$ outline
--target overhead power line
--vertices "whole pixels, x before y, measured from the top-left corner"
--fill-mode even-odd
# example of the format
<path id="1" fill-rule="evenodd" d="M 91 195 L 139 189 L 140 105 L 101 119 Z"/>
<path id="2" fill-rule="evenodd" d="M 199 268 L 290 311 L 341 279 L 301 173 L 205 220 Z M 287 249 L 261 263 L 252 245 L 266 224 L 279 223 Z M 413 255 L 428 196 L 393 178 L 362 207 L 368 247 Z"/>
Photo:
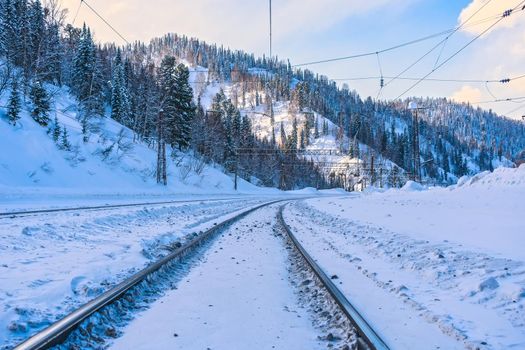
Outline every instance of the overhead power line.
<path id="1" fill-rule="evenodd" d="M 504 98 L 500 99 L 487 100 L 472 102 L 472 104 L 483 104 L 490 103 L 509 102 L 513 102 L 518 101 L 525 100 L 525 96 L 523 96 L 521 97 Z"/>
<path id="2" fill-rule="evenodd" d="M 434 82 L 446 82 L 469 83 L 500 83 L 505 84 L 516 80 L 525 78 L 525 74 L 518 76 L 509 78 L 495 79 L 453 79 L 431 78 L 427 78 L 423 81 Z M 369 76 L 365 77 L 338 78 L 330 79 L 336 81 L 348 81 L 371 80 L 377 80 L 381 78 L 381 76 Z M 416 81 L 422 78 L 410 77 L 398 77 L 397 80 L 401 80 Z M 391 79 L 394 77 L 384 76 L 382 77 L 387 79 Z"/>
<path id="3" fill-rule="evenodd" d="M 83 3 L 97 16 L 115 33 L 123 40 L 128 44 L 130 44 L 130 42 L 119 32 L 103 17 L 85 0 L 81 0 L 81 4 Z"/>
<path id="4" fill-rule="evenodd" d="M 470 20 L 476 16 L 479 12 L 489 4 L 493 0 L 487 0 L 483 5 L 464 21 L 458 26 L 448 35 L 429 50 L 424 54 L 417 59 L 385 84 L 385 86 L 388 85 L 397 79 L 409 70 L 420 62 L 442 44 L 442 49 L 434 65 L 433 69 L 437 69 L 439 58 L 440 60 L 445 45 L 450 37 L 451 37 L 458 31 L 466 26 Z"/>
<path id="5" fill-rule="evenodd" d="M 488 27 L 456 51 L 441 63 L 424 76 L 417 81 L 397 97 L 396 99 L 400 98 L 417 86 L 425 79 L 437 70 L 441 68 L 456 56 L 468 47 L 474 42 L 494 27 L 504 19 L 509 17 L 515 10 L 520 8 L 525 2 L 525 1 L 520 1 L 515 7 L 504 12 L 509 14 L 502 16 Z"/>
<path id="6" fill-rule="evenodd" d="M 458 25 L 456 27 L 432 34 L 396 45 L 383 49 L 346 56 L 339 57 L 320 60 L 308 62 L 292 65 L 293 68 L 297 67 L 327 63 L 358 58 L 370 56 L 379 54 L 399 49 L 408 46 L 412 45 L 451 33 L 457 31 Z M 462 27 L 463 28 L 467 28 L 482 24 L 490 21 L 495 19 L 502 18 L 502 14 L 497 14 L 485 18 L 471 23 Z M 509 14 L 509 16 L 517 13 L 514 11 Z"/>
<path id="7" fill-rule="evenodd" d="M 524 108 L 525 108 L 525 103 L 523 104 L 522 104 L 516 108 L 513 109 L 503 114 L 504 115 L 506 116 L 516 112 Z"/>
<path id="8" fill-rule="evenodd" d="M 81 0 L 77 9 L 75 15 L 73 19 L 72 24 L 74 26 L 78 15 L 83 2 L 82 0 Z"/>

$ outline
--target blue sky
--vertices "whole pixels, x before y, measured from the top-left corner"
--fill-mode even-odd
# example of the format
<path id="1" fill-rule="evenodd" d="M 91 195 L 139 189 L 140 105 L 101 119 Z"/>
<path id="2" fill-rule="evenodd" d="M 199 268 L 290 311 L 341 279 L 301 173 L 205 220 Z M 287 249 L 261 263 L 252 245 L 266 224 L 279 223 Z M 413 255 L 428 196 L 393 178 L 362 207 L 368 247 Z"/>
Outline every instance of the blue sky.
<path id="1" fill-rule="evenodd" d="M 274 53 L 283 59 L 290 59 L 292 64 L 377 50 L 454 27 L 462 20 L 485 4 L 483 10 L 470 21 L 475 21 L 500 13 L 504 10 L 516 6 L 517 0 L 273 0 L 273 40 Z M 145 40 L 170 32 L 177 32 L 261 55 L 268 53 L 268 0 L 151 0 L 147 2 L 139 0 L 87 0 L 98 10 L 129 40 Z M 517 13 L 483 37 L 431 76 L 437 78 L 482 79 L 497 79 L 525 73 L 525 67 L 521 63 L 525 57 L 525 13 Z M 436 83 L 424 82 L 407 95 L 453 97 L 459 100 L 472 102 L 493 99 L 491 93 L 498 98 L 525 96 L 525 79 L 505 86 L 489 86 L 490 92 L 481 84 Z M 342 78 L 380 75 L 377 58 L 370 57 L 307 67 L 330 78 Z M 435 39 L 378 56 L 385 76 L 396 75 L 443 38 Z M 98 40 L 119 42 L 119 38 L 83 5 L 78 15 L 77 26 L 84 21 L 93 28 Z M 441 57 L 446 58 L 491 23 L 487 23 L 456 33 L 448 40 Z M 437 50 L 403 76 L 409 77 L 421 77 L 432 69 L 440 51 Z M 378 96 L 379 81 L 353 81 L 348 84 L 363 96 Z M 382 91 L 381 98 L 394 99 L 411 84 L 406 81 L 395 81 Z M 503 114 L 520 106 L 514 103 L 495 103 L 481 105 Z M 78 0 L 63 0 L 63 4 L 74 15 L 78 6 Z M 512 114 L 515 119 L 525 113 L 525 106 Z"/>

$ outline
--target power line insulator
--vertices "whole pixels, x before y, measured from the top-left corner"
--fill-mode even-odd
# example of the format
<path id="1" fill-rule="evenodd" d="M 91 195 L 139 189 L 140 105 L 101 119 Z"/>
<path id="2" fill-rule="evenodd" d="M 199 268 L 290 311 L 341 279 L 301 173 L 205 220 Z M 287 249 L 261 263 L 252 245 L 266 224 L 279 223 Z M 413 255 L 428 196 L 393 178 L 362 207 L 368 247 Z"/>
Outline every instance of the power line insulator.
<path id="1" fill-rule="evenodd" d="M 510 16 L 513 10 L 514 9 L 510 9 L 503 12 L 503 17 L 507 17 Z"/>
<path id="2" fill-rule="evenodd" d="M 384 79 L 382 76 L 380 79 L 380 87 L 383 88 L 384 86 Z"/>
<path id="3" fill-rule="evenodd" d="M 509 78 L 504 79 L 500 80 L 500 83 L 509 83 L 511 79 Z"/>

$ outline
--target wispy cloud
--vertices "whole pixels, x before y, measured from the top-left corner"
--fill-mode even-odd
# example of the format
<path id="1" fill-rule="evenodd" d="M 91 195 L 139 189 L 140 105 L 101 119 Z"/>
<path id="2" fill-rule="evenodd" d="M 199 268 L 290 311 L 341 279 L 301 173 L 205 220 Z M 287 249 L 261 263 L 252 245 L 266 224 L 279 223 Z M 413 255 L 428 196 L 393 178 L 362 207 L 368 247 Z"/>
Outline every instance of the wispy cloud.
<path id="1" fill-rule="evenodd" d="M 490 79 L 500 79 L 525 74 L 525 67 L 523 63 L 525 59 L 525 12 L 520 7 L 512 16 L 505 18 L 493 29 L 480 38 L 479 42 L 472 46 L 469 52 L 470 62 L 470 70 L 479 72 L 478 75 Z M 475 91 L 465 86 L 451 97 L 463 98 L 471 102 L 478 100 L 491 100 L 495 97 L 501 99 L 521 95 L 525 92 L 525 78 L 506 84 L 491 84 L 488 89 L 484 87 Z M 518 4 L 518 0 L 493 0 L 471 20 L 472 22 L 495 15 L 500 15 L 506 10 L 513 8 Z M 458 18 L 458 22 L 464 21 L 482 6 L 488 0 L 474 0 L 462 10 Z M 495 103 L 482 106 L 492 108 L 503 115 L 517 105 L 511 103 Z M 477 26 L 464 28 L 464 32 L 471 36 L 479 34 L 497 19 L 495 19 Z M 517 112 L 509 117 L 520 118 L 519 112 Z"/>

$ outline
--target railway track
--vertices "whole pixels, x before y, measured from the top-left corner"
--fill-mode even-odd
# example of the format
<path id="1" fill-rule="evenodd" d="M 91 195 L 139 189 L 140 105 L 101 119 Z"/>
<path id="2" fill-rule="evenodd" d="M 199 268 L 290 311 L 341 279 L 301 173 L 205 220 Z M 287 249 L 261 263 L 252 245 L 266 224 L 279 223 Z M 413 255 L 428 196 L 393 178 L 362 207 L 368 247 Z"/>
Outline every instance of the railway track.
<path id="1" fill-rule="evenodd" d="M 323 270 L 304 248 L 286 223 L 283 216 L 283 212 L 285 205 L 279 207 L 278 220 L 292 244 L 308 267 L 310 271 L 314 274 L 323 287 L 329 294 L 342 312 L 352 324 L 355 329 L 357 336 L 357 350 L 390 350 L 386 344 L 372 327 L 346 297 L 337 287 Z"/>
<path id="2" fill-rule="evenodd" d="M 89 319 L 97 314 L 103 313 L 105 308 L 113 304 L 117 304 L 135 289 L 140 288 L 141 283 L 145 283 L 163 268 L 171 266 L 171 263 L 195 250 L 204 243 L 209 241 L 217 234 L 249 214 L 268 206 L 291 200 L 289 199 L 282 199 L 268 202 L 248 209 L 214 226 L 210 229 L 189 240 L 158 261 L 131 276 L 122 282 L 43 330 L 16 346 L 13 350 L 34 350 L 47 349 L 62 344 L 67 340 L 69 335 Z M 285 203 L 279 207 L 278 222 L 285 232 L 287 236 L 304 261 L 326 291 L 354 327 L 357 338 L 357 349 L 384 350 L 389 349 L 379 336 L 339 290 L 331 280 L 306 251 L 295 237 L 284 220 L 282 213 Z"/>
<path id="3" fill-rule="evenodd" d="M 35 215 L 51 213 L 77 211 L 94 210 L 102 210 L 113 209 L 151 205 L 163 205 L 183 203 L 190 203 L 206 201 L 226 201 L 230 200 L 241 199 L 241 197 L 233 197 L 229 198 L 207 199 L 179 200 L 168 201 L 148 202 L 130 203 L 109 205 L 87 206 L 71 207 L 47 209 L 42 209 L 22 211 L 14 211 L 0 212 L 0 218 L 12 218 L 31 215 Z"/>

